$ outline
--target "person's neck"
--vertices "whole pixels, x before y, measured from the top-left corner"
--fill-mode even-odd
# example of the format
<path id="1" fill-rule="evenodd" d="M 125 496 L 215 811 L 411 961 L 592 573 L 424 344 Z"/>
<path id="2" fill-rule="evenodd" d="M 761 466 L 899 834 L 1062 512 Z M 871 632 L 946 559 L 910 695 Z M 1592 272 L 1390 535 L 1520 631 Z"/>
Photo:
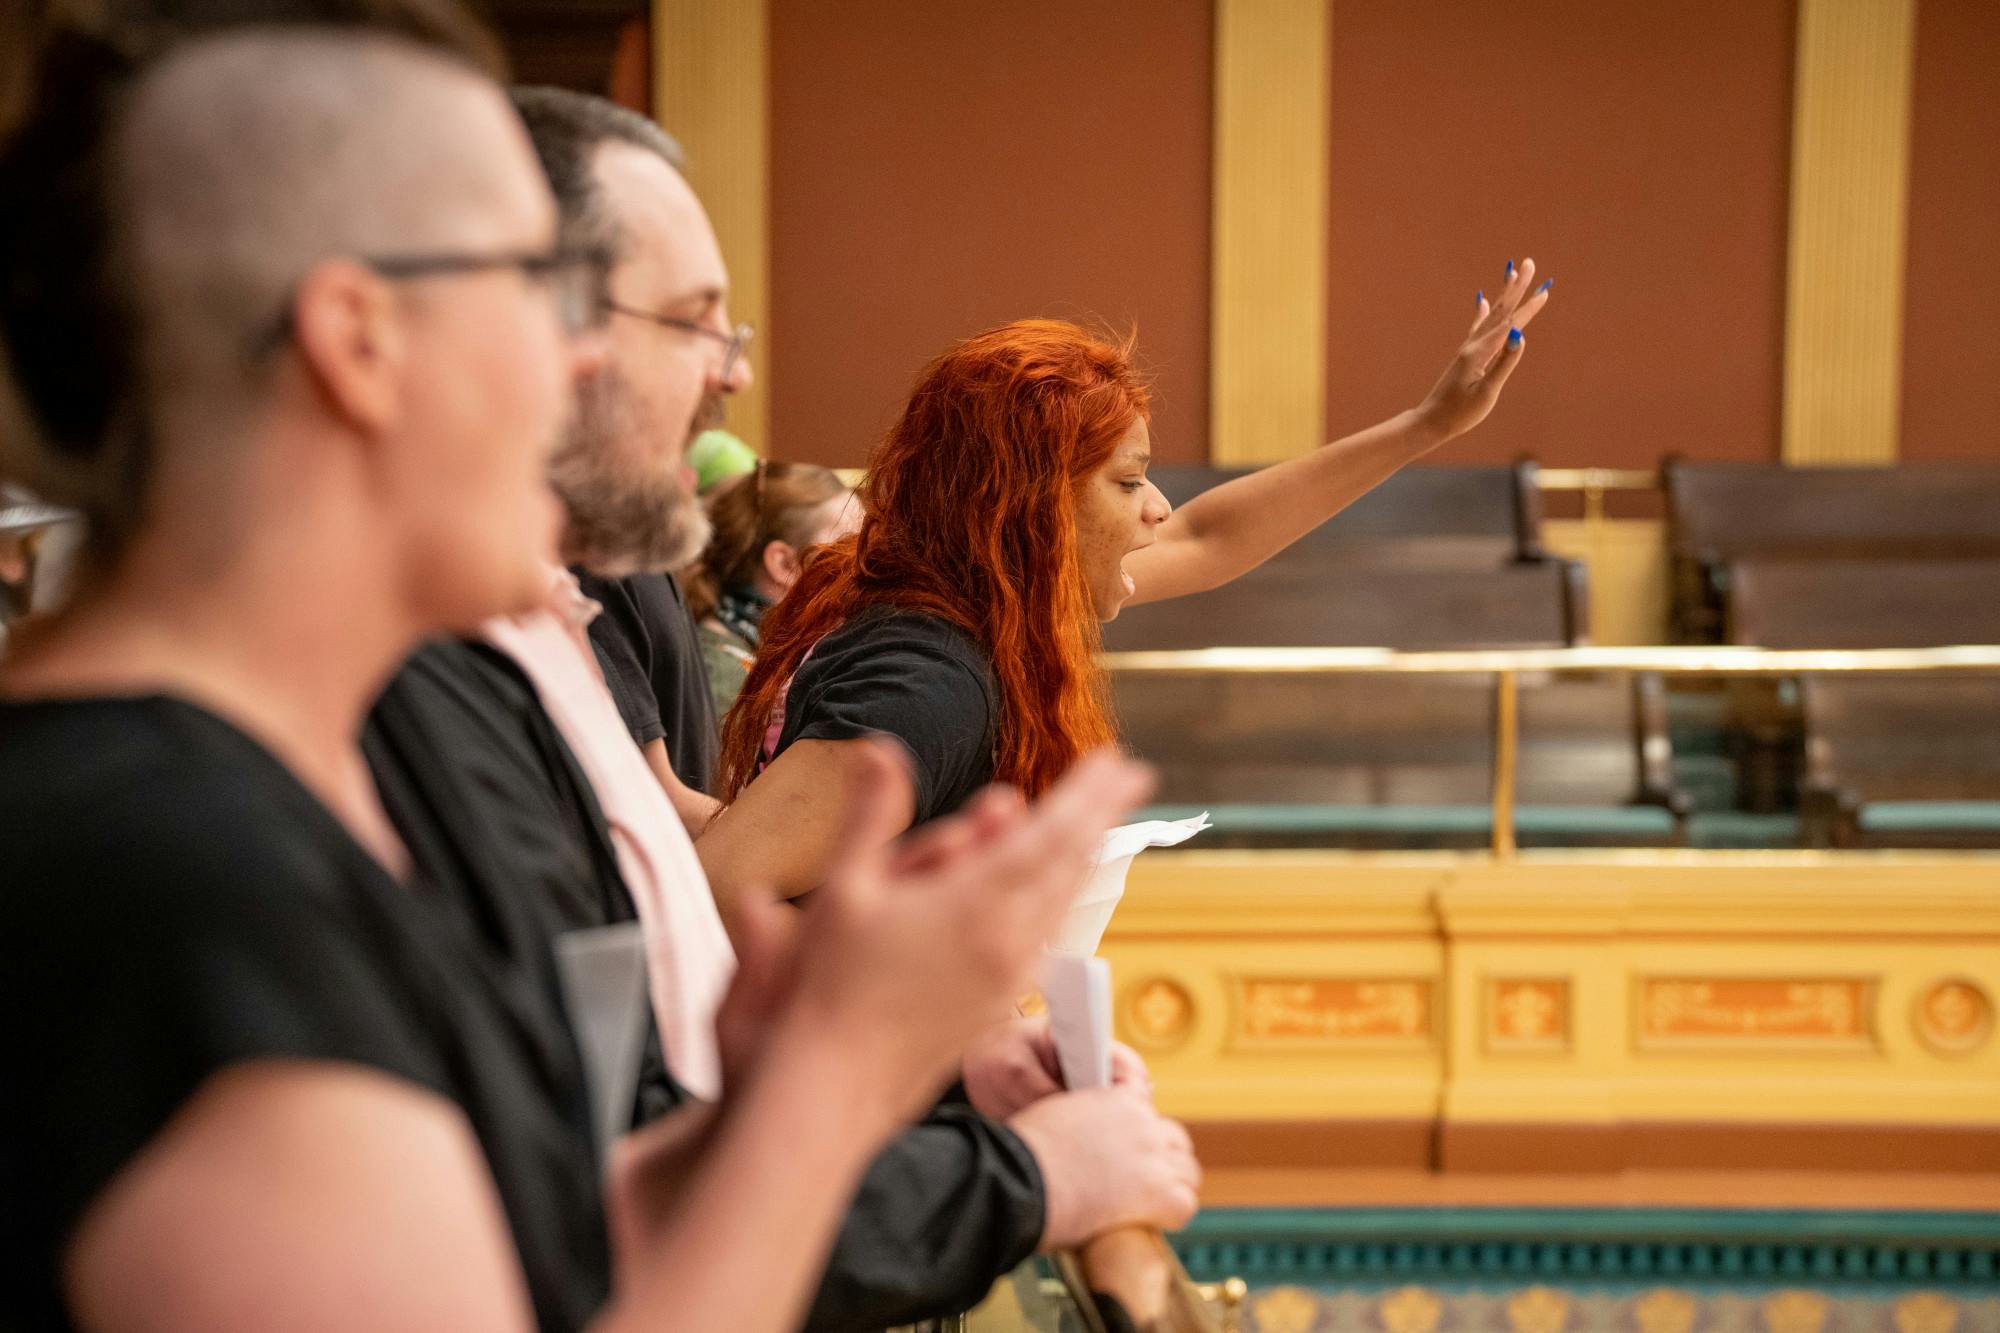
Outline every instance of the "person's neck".
<path id="1" fill-rule="evenodd" d="M 312 531 L 247 537 L 241 548 L 215 563 L 202 560 L 200 535 L 163 533 L 142 538 L 119 561 L 116 570 L 52 625 L 38 643 L 5 673 L 5 689 L 17 695 L 129 695 L 159 692 L 183 698 L 235 724 L 271 751 L 383 861 L 400 872 L 404 856 L 388 829 L 357 743 L 364 715 L 392 670 L 420 638 L 419 628 L 397 613 L 395 598 L 357 566 L 368 563 L 367 552 L 314 543 Z"/>

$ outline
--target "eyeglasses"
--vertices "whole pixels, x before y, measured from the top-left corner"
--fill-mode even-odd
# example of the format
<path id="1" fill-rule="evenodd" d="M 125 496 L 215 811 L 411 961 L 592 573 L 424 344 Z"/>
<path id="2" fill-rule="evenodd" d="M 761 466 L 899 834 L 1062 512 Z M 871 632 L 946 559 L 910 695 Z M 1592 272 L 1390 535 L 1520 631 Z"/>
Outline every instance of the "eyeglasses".
<path id="1" fill-rule="evenodd" d="M 360 257 L 358 261 L 386 279 L 409 280 L 477 273 L 512 268 L 551 293 L 562 329 L 573 335 L 603 327 L 610 308 L 607 294 L 612 255 L 604 246 L 565 246 L 542 251 L 484 254 L 442 253 Z M 274 349 L 291 335 L 292 308 L 289 299 L 281 313 L 251 339 L 252 355 L 261 355 Z"/>
<path id="2" fill-rule="evenodd" d="M 558 316 L 566 332 L 579 333 L 603 326 L 611 307 L 607 293 L 612 258 L 608 248 L 597 246 L 559 246 L 549 251 L 471 255 L 444 253 L 364 258 L 363 262 L 383 276 L 394 279 L 415 279 L 514 268 L 535 284 L 546 287 L 554 297 Z"/>
<path id="3" fill-rule="evenodd" d="M 604 303 L 606 311 L 636 318 L 711 340 L 724 346 L 724 355 L 719 377 L 725 384 L 754 334 L 754 327 L 747 322 L 738 324 L 730 334 L 691 320 L 668 316 L 621 304 L 607 298 Z"/>

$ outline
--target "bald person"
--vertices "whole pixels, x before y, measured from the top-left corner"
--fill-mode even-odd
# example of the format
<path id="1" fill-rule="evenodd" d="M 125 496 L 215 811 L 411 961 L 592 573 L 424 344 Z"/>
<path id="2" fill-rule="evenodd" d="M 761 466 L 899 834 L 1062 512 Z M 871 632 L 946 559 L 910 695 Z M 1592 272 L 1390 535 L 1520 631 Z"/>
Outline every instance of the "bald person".
<path id="1" fill-rule="evenodd" d="M 11 858 L 0 910 L 0 1006 L 18 1018 L 1 1033 L 0 1270 L 9 1327 L 98 1330 L 784 1328 L 795 1325 L 843 1204 L 868 1156 L 954 1063 L 984 1016 L 1022 986 L 1102 830 L 1143 794 L 1144 779 L 1119 760 L 1098 757 L 1032 810 L 999 793 L 914 847 L 848 859 L 809 912 L 746 918 L 738 978 L 723 1011 L 725 1080 L 722 1104 L 619 1145 L 607 1170 L 589 1148 L 586 1095 L 544 936 L 503 912 L 479 922 L 438 902 L 383 809 L 356 742 L 368 700 L 422 637 L 538 604 L 557 524 L 544 473 L 575 378 L 592 368 L 601 260 L 557 245 L 556 213 L 517 121 L 492 83 L 449 58 L 377 35 L 251 30 L 187 43 L 142 72 L 72 66 L 0 158 L 0 343 L 33 438 L 9 437 L 0 468 L 92 517 L 96 566 L 75 604 L 0 669 L 0 842 Z M 889 808 L 871 800 L 849 811 L 862 847 L 877 844 Z M 885 757 L 879 786 L 906 781 Z"/>

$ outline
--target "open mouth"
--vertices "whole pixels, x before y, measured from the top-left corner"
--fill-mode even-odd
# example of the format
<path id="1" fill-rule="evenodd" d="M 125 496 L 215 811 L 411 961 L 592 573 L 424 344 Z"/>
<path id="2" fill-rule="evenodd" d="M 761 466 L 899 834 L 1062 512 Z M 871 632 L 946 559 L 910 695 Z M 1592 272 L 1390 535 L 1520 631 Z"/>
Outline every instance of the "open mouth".
<path id="1" fill-rule="evenodd" d="M 1118 571 L 1124 597 L 1129 598 L 1136 592 L 1136 585 L 1122 559 Z M 1154 538 L 1140 543 L 1128 549 L 1125 554 L 1128 556 L 1153 544 Z"/>

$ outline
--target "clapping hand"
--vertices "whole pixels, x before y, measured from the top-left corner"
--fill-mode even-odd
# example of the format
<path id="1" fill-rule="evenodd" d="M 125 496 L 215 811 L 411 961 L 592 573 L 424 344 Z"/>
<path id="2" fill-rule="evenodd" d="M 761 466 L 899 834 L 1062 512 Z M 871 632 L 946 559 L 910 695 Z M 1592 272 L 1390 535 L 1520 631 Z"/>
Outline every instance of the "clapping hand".
<path id="1" fill-rule="evenodd" d="M 843 821 L 848 840 L 826 882 L 802 910 L 775 903 L 745 902 L 739 920 L 740 975 L 718 1021 L 727 1087 L 738 1088 L 770 1043 L 772 1027 L 797 1026 L 839 1046 L 860 1083 L 895 1090 L 899 1114 L 913 1114 L 935 1095 L 974 1037 L 1032 983 L 1036 963 L 1084 878 L 1103 834 L 1151 789 L 1147 770 L 1107 752 L 1086 756 L 1035 804 L 999 787 L 980 794 L 957 816 L 931 824 L 899 845 L 892 841 L 896 803 L 884 797 L 909 776 L 893 746 L 875 745 L 871 780 L 861 783 Z"/>

